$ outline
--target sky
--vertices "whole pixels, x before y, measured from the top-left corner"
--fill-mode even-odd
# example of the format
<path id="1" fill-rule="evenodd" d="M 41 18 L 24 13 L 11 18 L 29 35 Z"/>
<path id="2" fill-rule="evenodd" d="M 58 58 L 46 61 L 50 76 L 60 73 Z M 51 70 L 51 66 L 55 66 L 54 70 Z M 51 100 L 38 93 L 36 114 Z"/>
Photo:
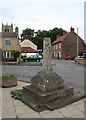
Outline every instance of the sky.
<path id="1" fill-rule="evenodd" d="M 29 28 L 34 29 L 36 31 L 40 29 L 41 30 L 48 30 L 52 29 L 56 27 L 61 28 L 67 31 L 71 31 L 70 30 L 71 25 L 74 29 L 75 27 L 75 31 L 77 34 L 77 26 L 79 29 L 79 35 L 82 39 L 86 39 L 84 37 L 84 1 L 86 0 L 1 0 L 0 3 L 0 27 L 2 27 L 2 21 L 4 25 L 5 24 L 7 23 L 9 24 L 13 23 L 14 27 L 14 29 L 17 25 L 19 28 L 19 34 L 21 34 L 23 29 Z"/>

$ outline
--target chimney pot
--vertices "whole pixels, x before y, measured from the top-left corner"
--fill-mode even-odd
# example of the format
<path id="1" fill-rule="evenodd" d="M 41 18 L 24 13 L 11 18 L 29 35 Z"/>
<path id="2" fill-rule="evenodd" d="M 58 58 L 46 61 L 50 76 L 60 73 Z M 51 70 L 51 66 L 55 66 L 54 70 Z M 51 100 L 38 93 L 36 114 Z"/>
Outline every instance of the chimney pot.
<path id="1" fill-rule="evenodd" d="M 25 39 L 29 39 L 29 35 L 27 35 L 26 34 Z"/>
<path id="2" fill-rule="evenodd" d="M 70 32 L 74 33 L 74 28 L 71 27 L 70 30 Z"/>

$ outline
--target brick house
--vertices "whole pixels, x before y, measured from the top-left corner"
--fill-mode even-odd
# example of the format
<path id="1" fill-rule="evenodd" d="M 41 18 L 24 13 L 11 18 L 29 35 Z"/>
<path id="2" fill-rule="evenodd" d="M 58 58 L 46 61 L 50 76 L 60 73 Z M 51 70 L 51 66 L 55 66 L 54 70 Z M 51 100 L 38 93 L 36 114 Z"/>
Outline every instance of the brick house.
<path id="1" fill-rule="evenodd" d="M 13 56 L 11 54 L 12 50 L 19 50 L 20 52 L 20 46 L 18 38 L 18 27 L 15 28 L 15 32 L 13 32 L 13 24 L 9 25 L 8 24 L 4 25 L 2 23 L 2 32 L 0 32 L 0 44 L 1 42 L 0 47 L 2 49 L 3 59 L 6 60 L 8 59 L 11 60 Z"/>
<path id="2" fill-rule="evenodd" d="M 65 57 L 69 55 L 72 56 L 76 56 L 77 54 L 77 34 L 74 32 L 74 28 L 71 27 L 70 30 L 70 32 L 66 32 L 66 31 L 63 32 L 63 36 L 61 36 L 57 35 L 57 39 L 52 43 L 52 57 L 58 59 L 63 59 L 67 58 Z M 79 55 L 83 52 L 84 48 L 83 40 L 78 36 L 78 40 L 79 42 L 78 47 L 79 45 L 79 50 L 78 51 Z"/>

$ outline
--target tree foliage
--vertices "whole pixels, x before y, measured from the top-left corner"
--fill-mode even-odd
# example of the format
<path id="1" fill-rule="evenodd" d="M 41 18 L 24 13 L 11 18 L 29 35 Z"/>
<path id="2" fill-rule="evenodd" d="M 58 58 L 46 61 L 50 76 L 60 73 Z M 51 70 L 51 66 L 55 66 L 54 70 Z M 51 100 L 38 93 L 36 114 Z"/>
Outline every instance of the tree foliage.
<path id="1" fill-rule="evenodd" d="M 11 54 L 12 54 L 15 60 L 20 56 L 21 52 L 17 50 L 13 50 Z"/>
<path id="2" fill-rule="evenodd" d="M 61 35 L 63 35 L 63 31 L 65 31 L 61 28 L 55 28 L 51 30 L 48 31 L 44 30 L 39 30 L 35 32 L 35 31 L 29 28 L 28 28 L 24 30 L 23 30 L 21 35 L 21 39 L 25 37 L 27 34 L 29 36 L 29 40 L 33 42 L 33 43 L 37 45 L 38 49 L 42 49 L 43 47 L 43 38 L 46 37 L 50 37 L 51 38 L 51 42 L 54 42 L 56 40 L 56 36 L 59 35 L 63 36 Z"/>

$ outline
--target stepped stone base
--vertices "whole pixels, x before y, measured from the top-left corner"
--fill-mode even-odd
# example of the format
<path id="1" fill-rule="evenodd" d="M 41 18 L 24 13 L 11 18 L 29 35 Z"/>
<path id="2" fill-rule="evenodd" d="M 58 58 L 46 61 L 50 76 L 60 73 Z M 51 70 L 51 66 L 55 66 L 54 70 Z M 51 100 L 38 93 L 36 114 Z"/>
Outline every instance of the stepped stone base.
<path id="1" fill-rule="evenodd" d="M 26 94 L 23 94 L 21 98 L 22 103 L 23 102 L 31 108 L 37 112 L 40 112 L 49 109 L 47 110 L 52 110 L 60 108 L 70 104 L 79 100 L 83 98 L 84 98 L 84 96 L 80 94 L 78 94 L 70 96 L 63 97 L 52 101 L 47 103 L 42 103 L 30 96 Z"/>
<path id="2" fill-rule="evenodd" d="M 42 103 L 46 103 L 56 99 L 59 98 L 67 96 L 69 96 L 73 95 L 73 91 L 74 92 L 72 87 L 68 87 L 70 88 L 66 87 L 62 89 L 59 89 L 51 91 L 46 92 L 42 91 L 40 91 L 40 90 L 35 88 L 31 85 L 29 86 L 23 87 L 23 93 L 32 97 L 38 101 Z"/>
<path id="3" fill-rule="evenodd" d="M 22 91 L 21 101 L 22 101 L 27 105 L 36 111 L 41 112 L 39 111 L 47 110 L 45 109 L 53 110 L 57 108 L 60 108 L 76 101 L 79 100 L 85 96 L 78 94 L 75 95 L 74 92 L 74 88 L 72 87 L 68 87 L 64 86 L 64 82 L 62 78 L 54 72 L 53 71 L 49 73 L 44 73 L 46 72 L 42 71 L 40 72 L 31 79 L 31 84 L 32 85 L 23 87 L 23 93 Z"/>

